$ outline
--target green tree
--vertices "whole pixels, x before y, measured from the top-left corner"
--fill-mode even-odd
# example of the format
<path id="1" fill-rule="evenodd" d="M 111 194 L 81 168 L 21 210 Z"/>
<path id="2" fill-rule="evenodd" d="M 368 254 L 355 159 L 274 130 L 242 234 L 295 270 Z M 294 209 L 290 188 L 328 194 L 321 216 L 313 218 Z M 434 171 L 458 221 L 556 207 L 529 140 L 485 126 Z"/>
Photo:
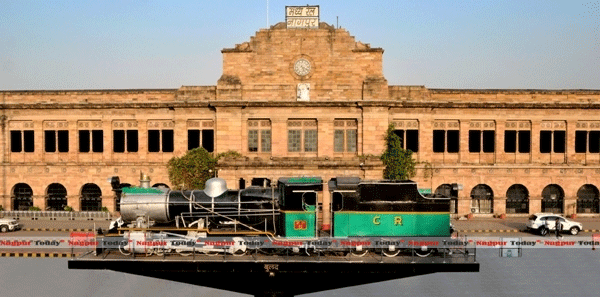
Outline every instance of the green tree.
<path id="1" fill-rule="evenodd" d="M 169 160 L 167 164 L 169 177 L 171 184 L 177 189 L 203 189 L 206 181 L 215 175 L 214 174 L 218 160 L 210 153 L 203 148 L 199 147 L 191 150 L 181 157 L 174 157 Z"/>
<path id="2" fill-rule="evenodd" d="M 174 157 L 169 160 L 167 164 L 168 172 L 170 181 L 175 189 L 203 189 L 207 180 L 215 176 L 215 173 L 218 169 L 218 160 L 222 158 L 235 158 L 242 157 L 242 155 L 235 151 L 229 151 L 218 154 L 216 157 L 201 147 L 190 150 L 183 157 Z"/>
<path id="3" fill-rule="evenodd" d="M 416 168 L 415 170 L 416 163 L 412 157 L 412 151 L 403 149 L 402 146 L 401 139 L 394 132 L 394 124 L 389 124 L 385 137 L 385 143 L 386 149 L 380 158 L 385 166 L 383 177 L 384 179 L 393 180 L 405 180 L 414 177 L 416 173 Z"/>

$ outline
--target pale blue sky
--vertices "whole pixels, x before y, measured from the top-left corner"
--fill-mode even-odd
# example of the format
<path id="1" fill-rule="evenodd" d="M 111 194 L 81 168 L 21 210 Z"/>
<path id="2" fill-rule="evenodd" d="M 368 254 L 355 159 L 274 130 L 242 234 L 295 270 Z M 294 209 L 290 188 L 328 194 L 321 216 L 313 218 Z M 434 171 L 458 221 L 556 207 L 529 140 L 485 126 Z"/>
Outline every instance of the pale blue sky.
<path id="1" fill-rule="evenodd" d="M 600 89 L 600 1 L 536 0 L 504 1 L 471 0 L 463 1 L 324 1 L 320 2 L 269 0 L 269 25 L 284 21 L 285 5 L 320 5 L 321 21 L 335 25 L 337 15 L 341 27 L 345 28 L 358 40 L 384 49 L 384 74 L 390 85 L 424 85 L 429 88 Z M 221 50 L 249 40 L 258 30 L 267 26 L 267 1 L 106 1 L 52 1 L 0 0 L 0 90 L 177 88 L 183 85 L 215 85 L 222 72 Z"/>

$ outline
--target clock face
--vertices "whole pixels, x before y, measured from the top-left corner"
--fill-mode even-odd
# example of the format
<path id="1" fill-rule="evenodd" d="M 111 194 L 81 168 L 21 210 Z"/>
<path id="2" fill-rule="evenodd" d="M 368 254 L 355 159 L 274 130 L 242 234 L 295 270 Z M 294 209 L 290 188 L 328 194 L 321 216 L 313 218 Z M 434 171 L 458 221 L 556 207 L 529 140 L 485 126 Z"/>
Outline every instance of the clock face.
<path id="1" fill-rule="evenodd" d="M 309 61 L 305 59 L 301 58 L 302 59 L 297 60 L 294 65 L 294 70 L 296 74 L 300 76 L 304 76 L 310 73 L 311 69 L 311 65 Z"/>

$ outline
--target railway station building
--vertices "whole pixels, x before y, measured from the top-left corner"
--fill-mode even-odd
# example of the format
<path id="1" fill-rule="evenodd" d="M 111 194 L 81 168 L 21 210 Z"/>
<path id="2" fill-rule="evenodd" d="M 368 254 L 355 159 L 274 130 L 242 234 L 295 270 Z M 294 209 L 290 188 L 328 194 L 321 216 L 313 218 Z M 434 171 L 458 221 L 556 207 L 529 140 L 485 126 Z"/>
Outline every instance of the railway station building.
<path id="1" fill-rule="evenodd" d="M 390 85 L 382 72 L 384 49 L 357 40 L 346 30 L 309 18 L 303 10 L 298 16 L 259 31 L 247 41 L 222 49 L 223 73 L 214 86 L 184 86 L 174 89 L 0 91 L 2 106 L 0 144 L 2 152 L 2 177 L 0 203 L 5 210 L 27 210 L 31 205 L 46 210 L 62 210 L 66 205 L 80 211 L 118 210 L 118 205 L 107 178 L 118 175 L 122 182 L 138 185 L 140 172 L 150 175 L 153 185 L 162 184 L 170 187 L 166 165 L 169 159 L 201 146 L 214 153 L 233 151 L 241 153 L 243 158 L 222 158 L 217 175 L 226 180 L 229 188 L 249 186 L 253 178 L 266 178 L 276 181 L 279 177 L 302 176 L 320 176 L 325 181 L 338 176 L 357 176 L 363 179 L 381 179 L 384 166 L 379 158 L 384 149 L 384 136 L 389 124 L 393 124 L 405 148 L 412 150 L 418 164 L 415 179 L 423 190 L 452 195 L 452 212 L 461 217 L 472 212 L 475 216 L 522 215 L 544 211 L 568 214 L 599 215 L 600 157 L 600 90 L 444 89 L 436 89 L 420 86 Z M 326 184 L 319 198 L 327 225 L 330 195 Z M 462 190 L 452 191 L 452 183 L 462 184 Z"/>

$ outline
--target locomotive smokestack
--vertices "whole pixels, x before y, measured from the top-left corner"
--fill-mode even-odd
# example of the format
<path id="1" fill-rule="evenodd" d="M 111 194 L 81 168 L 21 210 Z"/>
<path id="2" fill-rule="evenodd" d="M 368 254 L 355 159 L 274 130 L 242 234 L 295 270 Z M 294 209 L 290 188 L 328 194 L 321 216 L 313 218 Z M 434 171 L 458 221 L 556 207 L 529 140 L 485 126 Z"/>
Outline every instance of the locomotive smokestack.
<path id="1" fill-rule="evenodd" d="M 120 180 L 118 176 L 114 176 L 110 178 L 109 177 L 107 181 L 110 183 L 113 190 L 114 191 L 121 191 L 121 187 Z"/>
<path id="2" fill-rule="evenodd" d="M 140 187 L 143 188 L 150 188 L 150 177 L 142 172 L 140 172 Z"/>

